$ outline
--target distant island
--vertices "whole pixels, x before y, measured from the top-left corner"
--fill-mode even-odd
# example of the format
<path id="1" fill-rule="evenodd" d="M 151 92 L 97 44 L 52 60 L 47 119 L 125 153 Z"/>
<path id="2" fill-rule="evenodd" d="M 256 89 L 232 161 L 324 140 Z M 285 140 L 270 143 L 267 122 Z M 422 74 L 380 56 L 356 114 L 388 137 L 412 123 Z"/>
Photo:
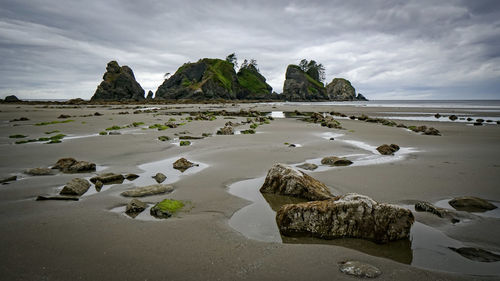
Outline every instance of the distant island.
<path id="1" fill-rule="evenodd" d="M 296 101 L 367 101 L 364 96 L 356 93 L 355 89 L 348 80 L 341 78 L 335 78 L 328 84 L 324 85 L 324 67 L 313 60 L 302 60 L 299 65 L 292 64 L 287 67 L 286 76 L 282 95 L 274 92 L 271 86 L 266 82 L 266 78 L 260 73 L 255 60 L 245 60 L 236 73 L 237 63 L 234 53 L 227 56 L 225 60 L 213 58 L 204 58 L 194 63 L 188 62 L 179 67 L 173 75 L 166 73 L 164 82 L 159 86 L 154 95 L 150 90 L 145 98 L 145 91 L 137 81 L 131 68 L 127 66 L 121 66 L 115 61 L 110 61 L 107 65 L 103 80 L 97 88 L 90 101 L 136 101 L 153 100 L 157 101 L 166 100 L 262 100 Z"/>

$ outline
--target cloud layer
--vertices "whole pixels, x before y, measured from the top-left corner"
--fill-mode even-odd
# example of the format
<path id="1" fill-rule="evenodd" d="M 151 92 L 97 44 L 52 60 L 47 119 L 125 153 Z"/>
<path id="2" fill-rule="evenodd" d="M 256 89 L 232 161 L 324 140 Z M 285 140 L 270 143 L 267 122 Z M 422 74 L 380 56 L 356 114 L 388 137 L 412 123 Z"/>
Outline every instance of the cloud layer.
<path id="1" fill-rule="evenodd" d="M 313 59 L 325 65 L 327 82 L 338 76 L 349 79 L 359 92 L 372 99 L 500 99 L 500 1 L 386 1 L 189 1 L 134 0 L 86 1 L 39 0 L 29 1 L 2 0 L 0 13 L 0 97 L 15 93 L 18 97 L 33 99 L 91 97 L 101 80 L 107 61 L 115 59 L 122 65 L 129 65 L 145 90 L 155 90 L 162 83 L 165 72 L 174 72 L 183 63 L 205 57 L 223 58 L 234 51 L 240 60 L 253 58 L 257 60 L 261 71 L 276 92 L 281 92 L 287 64 L 299 62 L 302 58 Z"/>

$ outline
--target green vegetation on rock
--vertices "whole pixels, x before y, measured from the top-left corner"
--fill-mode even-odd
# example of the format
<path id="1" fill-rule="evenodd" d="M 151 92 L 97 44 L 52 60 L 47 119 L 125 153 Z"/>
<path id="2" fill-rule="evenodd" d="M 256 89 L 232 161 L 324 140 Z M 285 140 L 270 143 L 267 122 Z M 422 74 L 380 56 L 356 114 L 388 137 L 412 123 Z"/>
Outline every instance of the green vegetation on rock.
<path id="1" fill-rule="evenodd" d="M 61 141 L 66 135 L 62 134 L 59 134 L 54 136 L 48 137 L 43 137 L 36 139 L 32 139 L 16 141 L 15 143 L 18 144 L 22 144 L 34 142 L 41 142 L 48 141 L 48 143 L 60 143 Z"/>
<path id="2" fill-rule="evenodd" d="M 252 93 L 267 93 L 269 92 L 267 84 L 254 74 L 254 72 L 248 69 L 241 69 L 238 73 L 238 81 L 242 87 L 247 89 Z"/>
<path id="3" fill-rule="evenodd" d="M 185 205 L 182 201 L 171 199 L 166 199 L 156 204 L 155 207 L 161 210 L 161 211 L 165 211 L 170 213 L 172 214 L 176 212 L 185 206 Z"/>
<path id="4" fill-rule="evenodd" d="M 180 146 L 187 146 L 191 145 L 191 142 L 189 141 L 180 141 Z"/>
<path id="5" fill-rule="evenodd" d="M 9 138 L 25 138 L 28 136 L 17 134 L 15 135 L 10 135 Z"/>
<path id="6" fill-rule="evenodd" d="M 100 134 L 98 135 L 108 135 L 108 133 L 104 131 L 102 131 L 98 133 Z"/>
<path id="7" fill-rule="evenodd" d="M 150 125 L 149 128 L 152 129 L 157 129 L 158 131 L 162 131 L 167 129 L 169 128 L 165 125 L 159 124 L 152 124 L 154 125 Z"/>
<path id="8" fill-rule="evenodd" d="M 104 129 L 107 131 L 114 130 L 118 130 L 123 129 L 119 126 L 115 125 L 111 127 Z"/>
<path id="9" fill-rule="evenodd" d="M 143 122 L 134 122 L 131 124 L 133 127 L 137 127 L 146 124 Z"/>
<path id="10" fill-rule="evenodd" d="M 250 125 L 251 130 L 252 129 L 256 129 L 259 125 L 260 124 L 254 123 Z"/>
<path id="11" fill-rule="evenodd" d="M 159 135 L 158 140 L 163 141 L 167 141 L 171 139 L 170 137 L 166 136 L 160 136 Z"/>
<path id="12" fill-rule="evenodd" d="M 255 130 L 251 129 L 247 129 L 249 130 L 245 130 L 241 131 L 241 134 L 255 134 Z"/>
<path id="13" fill-rule="evenodd" d="M 69 120 L 58 121 L 57 119 L 56 121 L 44 122 L 36 123 L 35 126 L 40 126 L 56 124 L 61 123 L 66 123 L 73 122 L 76 120 L 67 119 Z"/>

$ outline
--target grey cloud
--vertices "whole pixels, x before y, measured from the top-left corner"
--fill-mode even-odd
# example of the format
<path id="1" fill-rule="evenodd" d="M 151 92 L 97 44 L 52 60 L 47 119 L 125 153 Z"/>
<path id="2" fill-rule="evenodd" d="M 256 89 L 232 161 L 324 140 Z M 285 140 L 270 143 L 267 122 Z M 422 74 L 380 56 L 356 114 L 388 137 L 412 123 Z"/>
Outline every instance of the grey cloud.
<path id="1" fill-rule="evenodd" d="M 100 80 L 107 61 L 114 59 L 133 68 L 137 78 L 146 90 L 156 90 L 166 72 L 173 72 L 185 62 L 205 57 L 223 57 L 235 51 L 240 61 L 244 58 L 256 58 L 262 72 L 276 91 L 281 92 L 286 66 L 303 58 L 314 59 L 326 65 L 328 81 L 335 77 L 344 77 L 351 80 L 358 90 L 371 98 L 465 98 L 467 91 L 478 92 L 477 98 L 500 98 L 499 77 L 500 11 L 498 1 L 360 1 L 154 1 L 111 0 L 107 1 L 82 1 L 40 0 L 27 2 L 4 0 L 0 11 L 0 96 L 14 93 L 24 98 L 59 98 L 90 97 Z"/>

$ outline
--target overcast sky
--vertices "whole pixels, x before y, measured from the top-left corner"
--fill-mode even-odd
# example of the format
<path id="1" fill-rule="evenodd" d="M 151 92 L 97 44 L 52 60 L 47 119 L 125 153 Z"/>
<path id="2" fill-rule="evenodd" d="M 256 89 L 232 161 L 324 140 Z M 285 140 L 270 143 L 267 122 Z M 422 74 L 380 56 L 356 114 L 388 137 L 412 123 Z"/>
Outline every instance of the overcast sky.
<path id="1" fill-rule="evenodd" d="M 92 0 L 80 1 L 58 0 L 0 0 L 0 98 L 13 93 L 20 98 L 40 99 L 55 98 L 90 98 L 101 81 L 108 60 L 117 60 L 119 65 L 130 65 L 143 89 L 156 91 L 166 72 L 174 73 L 179 66 L 188 61 L 194 62 L 203 57 L 222 58 L 235 51 L 240 63 L 245 58 L 256 58 L 261 72 L 276 92 L 281 94 L 287 65 L 298 62 L 303 58 L 316 60 L 326 66 L 326 79 L 328 83 L 336 76 L 350 80 L 358 92 L 372 99 L 500 99 L 500 1 L 471 0 L 467 1 L 391 1 L 387 0 L 373 1 L 230 1 Z"/>

